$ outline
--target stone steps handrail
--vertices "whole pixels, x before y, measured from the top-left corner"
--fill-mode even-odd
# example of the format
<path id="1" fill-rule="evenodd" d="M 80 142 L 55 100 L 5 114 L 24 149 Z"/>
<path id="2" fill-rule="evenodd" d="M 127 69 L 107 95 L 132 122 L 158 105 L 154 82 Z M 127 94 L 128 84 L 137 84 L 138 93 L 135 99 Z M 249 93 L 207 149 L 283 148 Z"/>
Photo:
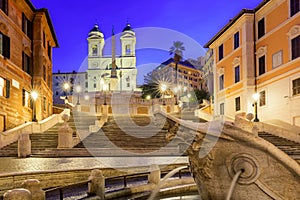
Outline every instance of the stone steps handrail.
<path id="1" fill-rule="evenodd" d="M 0 132 L 0 148 L 1 148 L 10 144 L 19 140 L 20 135 L 25 133 L 28 134 L 37 133 L 41 133 L 47 130 L 52 127 L 56 124 L 62 122 L 62 116 L 65 114 L 70 115 L 70 109 L 65 109 L 64 111 L 59 114 L 54 114 L 47 118 L 41 121 L 37 122 L 28 122 L 24 124 L 4 132 Z"/>
<path id="2" fill-rule="evenodd" d="M 245 144 L 245 145 L 254 147 L 262 151 L 267 153 L 277 160 L 299 178 L 300 178 L 300 165 L 293 159 L 284 152 L 269 142 L 263 139 L 258 137 L 257 134 L 258 128 L 252 124 L 253 128 L 254 127 L 252 132 L 243 130 L 239 127 L 235 127 L 233 123 L 229 122 L 220 122 L 214 121 L 203 123 L 196 123 L 189 121 L 182 120 L 168 114 L 158 109 L 155 114 L 159 114 L 179 124 L 180 126 L 196 132 L 201 132 L 198 134 L 208 134 L 208 135 L 222 138 L 227 139 L 236 140 Z M 214 123 L 223 123 L 222 130 L 211 128 L 208 127 Z M 219 134 L 220 131 L 225 134 Z M 251 123 L 253 122 L 248 122 Z"/>
<path id="3" fill-rule="evenodd" d="M 0 185 L 5 186 L 5 187 L 0 188 L 0 197 L 5 191 L 20 187 L 23 181 L 27 179 L 33 178 L 37 179 L 41 182 L 41 186 L 43 189 L 52 188 L 57 188 L 77 183 L 86 181 L 91 171 L 97 168 L 77 168 L 79 169 L 59 170 L 46 170 L 40 171 L 24 172 L 6 173 L 0 174 Z M 106 178 L 121 176 L 132 174 L 143 173 L 149 171 L 149 166 L 142 166 L 138 167 L 131 167 L 109 168 L 100 168 Z M 171 165 L 164 165 L 166 164 L 159 165 L 160 169 L 171 170 L 179 166 L 186 166 L 188 163 L 178 163 Z"/>

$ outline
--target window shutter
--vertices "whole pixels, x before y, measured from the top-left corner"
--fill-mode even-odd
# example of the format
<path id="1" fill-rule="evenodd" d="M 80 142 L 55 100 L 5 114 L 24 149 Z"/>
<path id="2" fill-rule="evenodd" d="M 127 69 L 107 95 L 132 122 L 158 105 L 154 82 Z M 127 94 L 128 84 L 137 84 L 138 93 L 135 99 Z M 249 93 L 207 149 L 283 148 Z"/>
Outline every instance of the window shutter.
<path id="1" fill-rule="evenodd" d="M 7 80 L 6 78 L 6 98 L 9 98 L 10 96 L 10 80 Z"/>
<path id="2" fill-rule="evenodd" d="M 3 35 L 3 56 L 7 58 L 10 58 L 10 38 L 5 35 Z"/>

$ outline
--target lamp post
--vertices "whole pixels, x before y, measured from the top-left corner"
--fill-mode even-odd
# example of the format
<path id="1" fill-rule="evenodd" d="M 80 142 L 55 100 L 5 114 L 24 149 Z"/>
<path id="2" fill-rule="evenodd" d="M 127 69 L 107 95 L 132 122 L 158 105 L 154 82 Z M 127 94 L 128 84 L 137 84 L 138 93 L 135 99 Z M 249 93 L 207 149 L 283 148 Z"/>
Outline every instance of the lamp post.
<path id="1" fill-rule="evenodd" d="M 160 89 L 162 93 L 163 101 L 163 105 L 166 105 L 164 97 L 164 94 L 167 89 L 167 85 L 165 84 L 161 84 L 160 87 Z"/>
<path id="2" fill-rule="evenodd" d="M 188 100 L 188 111 L 190 108 L 190 102 L 191 94 L 189 93 L 187 94 Z"/>
<path id="3" fill-rule="evenodd" d="M 79 85 L 76 86 L 77 98 L 77 105 L 80 105 L 80 98 L 79 94 L 81 91 L 81 86 Z"/>
<path id="4" fill-rule="evenodd" d="M 31 96 L 33 100 L 33 117 L 32 121 L 35 122 L 37 122 L 36 113 L 36 101 L 38 97 L 38 93 L 36 91 L 32 91 L 31 94 Z"/>
<path id="5" fill-rule="evenodd" d="M 106 90 L 108 89 L 108 85 L 105 83 L 103 84 L 104 98 L 104 105 L 107 105 L 106 98 Z"/>
<path id="6" fill-rule="evenodd" d="M 70 86 L 68 82 L 66 82 L 63 84 L 63 88 L 66 94 L 65 100 L 69 99 L 68 98 L 67 93 L 70 87 Z"/>
<path id="7" fill-rule="evenodd" d="M 256 93 L 254 95 L 253 93 L 254 105 L 254 116 L 255 114 L 254 122 L 259 122 L 258 115 L 258 104 L 257 103 L 259 99 L 259 95 L 260 94 Z"/>

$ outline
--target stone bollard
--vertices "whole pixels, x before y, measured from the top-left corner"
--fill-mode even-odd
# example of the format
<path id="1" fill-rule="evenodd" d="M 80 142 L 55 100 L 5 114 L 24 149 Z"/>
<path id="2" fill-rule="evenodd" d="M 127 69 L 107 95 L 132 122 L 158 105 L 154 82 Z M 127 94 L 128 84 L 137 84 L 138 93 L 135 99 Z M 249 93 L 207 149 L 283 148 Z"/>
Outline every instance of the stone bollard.
<path id="1" fill-rule="evenodd" d="M 73 129 L 70 127 L 69 126 L 67 122 L 69 120 L 69 116 L 66 114 L 65 113 L 62 117 L 62 119 L 64 122 L 62 126 L 58 129 L 58 147 L 56 148 L 72 148 L 73 146 Z"/>
<path id="2" fill-rule="evenodd" d="M 98 169 L 95 169 L 91 171 L 91 174 L 88 179 L 90 182 L 88 184 L 88 195 L 97 195 L 102 200 L 106 199 L 105 198 L 105 178 L 102 173 L 102 171 Z"/>
<path id="3" fill-rule="evenodd" d="M 21 188 L 17 188 L 19 189 L 15 189 L 7 191 L 3 196 L 3 200 L 32 200 L 31 192 L 29 190 Z"/>
<path id="4" fill-rule="evenodd" d="M 150 173 L 148 176 L 148 183 L 158 184 L 160 181 L 161 176 L 161 172 L 159 166 L 157 165 L 151 165 L 149 169 Z"/>
<path id="5" fill-rule="evenodd" d="M 20 135 L 18 141 L 18 157 L 21 158 L 25 158 L 30 155 L 31 155 L 31 141 L 28 133 L 24 133 Z"/>
<path id="6" fill-rule="evenodd" d="M 30 191 L 32 195 L 32 200 L 45 200 L 45 191 L 42 190 L 41 186 L 40 181 L 39 181 L 35 179 L 28 179 L 30 180 L 26 180 L 22 183 L 21 187 Z"/>

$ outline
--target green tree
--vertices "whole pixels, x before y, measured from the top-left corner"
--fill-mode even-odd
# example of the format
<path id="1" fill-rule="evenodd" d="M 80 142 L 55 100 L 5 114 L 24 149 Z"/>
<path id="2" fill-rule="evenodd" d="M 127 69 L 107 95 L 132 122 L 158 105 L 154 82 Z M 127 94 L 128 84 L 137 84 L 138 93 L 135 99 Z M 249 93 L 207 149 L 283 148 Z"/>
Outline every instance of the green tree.
<path id="1" fill-rule="evenodd" d="M 202 103 L 204 99 L 207 100 L 211 99 L 210 98 L 210 95 L 208 91 L 204 89 L 198 90 L 200 89 L 196 89 L 195 88 L 194 93 L 199 103 Z"/>

